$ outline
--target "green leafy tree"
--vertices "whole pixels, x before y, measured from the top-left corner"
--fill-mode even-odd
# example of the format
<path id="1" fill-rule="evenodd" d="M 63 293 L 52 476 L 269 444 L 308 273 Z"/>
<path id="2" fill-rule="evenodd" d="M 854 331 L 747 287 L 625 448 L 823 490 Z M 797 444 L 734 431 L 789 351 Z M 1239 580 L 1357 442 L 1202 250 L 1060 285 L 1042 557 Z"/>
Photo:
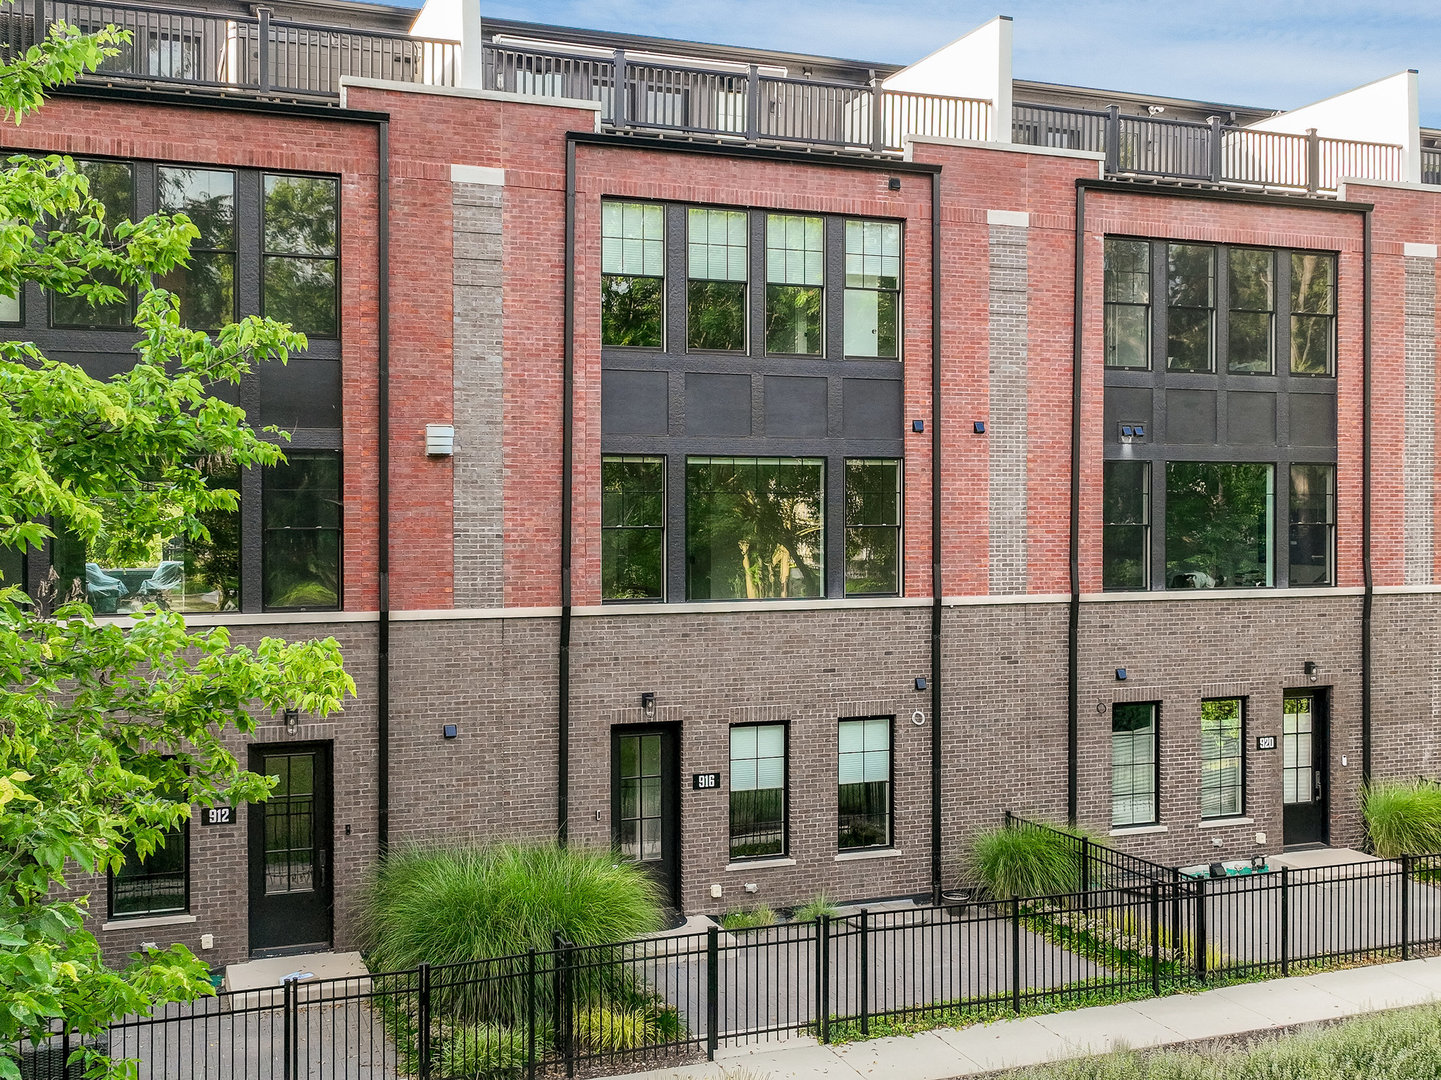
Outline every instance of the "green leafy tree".
<path id="1" fill-rule="evenodd" d="M 102 874 L 156 851 L 168 831 L 189 819 L 193 805 L 264 798 L 269 782 L 241 769 L 230 749 L 259 716 L 289 707 L 325 715 L 355 691 L 333 640 L 236 646 L 224 627 L 190 633 L 179 615 L 151 608 L 127 626 L 95 619 L 89 606 L 56 587 L 52 603 L 36 604 L 13 582 L 0 581 L 0 1079 L 20 1077 L 17 1043 L 63 1025 L 80 1037 L 103 1033 L 112 1017 L 206 994 L 205 966 L 183 947 L 137 956 L 121 970 L 105 965 L 96 938 L 85 929 L 84 875 Z M 153 287 L 154 280 L 184 261 L 197 230 L 184 215 L 116 221 L 70 158 L 13 156 L 0 171 L 0 294 L 14 298 L 28 282 L 102 310 L 135 296 L 136 359 L 130 368 L 102 381 L 43 356 L 32 343 L 0 342 L 0 552 L 30 551 L 62 533 L 82 545 L 140 554 L 177 533 L 204 544 L 214 514 L 236 510 L 237 492 L 206 482 L 209 472 L 275 464 L 282 453 L 249 427 L 241 410 L 210 395 L 212 386 L 237 382 L 257 361 L 285 359 L 306 340 L 282 324 L 249 317 L 208 336 L 182 327 L 176 297 Z M 17 122 L 41 106 L 43 90 L 96 68 L 125 36 L 110 30 L 91 37 L 57 24 L 48 40 L 0 68 L 0 109 Z M 82 1048 L 91 1076 L 120 1075 L 123 1067 Z"/>

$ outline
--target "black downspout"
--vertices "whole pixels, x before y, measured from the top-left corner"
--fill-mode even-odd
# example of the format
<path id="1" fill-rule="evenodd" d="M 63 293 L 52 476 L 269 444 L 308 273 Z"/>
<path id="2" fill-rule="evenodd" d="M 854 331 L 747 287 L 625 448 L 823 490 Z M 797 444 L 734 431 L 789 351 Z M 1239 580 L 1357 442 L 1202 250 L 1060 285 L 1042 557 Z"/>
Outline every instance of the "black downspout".
<path id="1" fill-rule="evenodd" d="M 570 749 L 570 652 L 572 607 L 571 596 L 572 498 L 574 383 L 574 339 L 576 164 L 575 144 L 568 139 L 566 143 L 565 231 L 564 248 L 565 270 L 563 332 L 562 502 L 560 539 L 561 605 L 558 671 L 558 767 L 557 838 L 562 847 L 568 842 L 568 820 Z"/>
<path id="2" fill-rule="evenodd" d="M 1369 785 L 1372 771 L 1372 631 L 1374 588 L 1372 558 L 1372 316 L 1372 211 L 1368 209 L 1363 212 L 1363 386 L 1362 537 L 1363 595 L 1361 638 L 1361 703 L 1362 785 Z"/>
<path id="3" fill-rule="evenodd" d="M 1085 187 L 1078 186 L 1076 196 L 1074 256 L 1073 365 L 1068 569 L 1069 573 L 1067 680 L 1067 822 L 1075 826 L 1078 816 L 1078 731 L 1079 709 L 1078 663 L 1080 600 L 1079 543 L 1081 485 L 1083 353 L 1085 246 Z"/>
<path id="4" fill-rule="evenodd" d="M 378 810 L 377 833 L 379 857 L 385 859 L 389 846 L 390 782 L 390 610 L 388 593 L 390 502 L 389 479 L 389 245 L 390 187 L 388 121 L 381 121 L 377 129 L 378 157 L 377 180 L 377 248 L 379 268 L 377 375 L 378 444 L 377 453 L 378 487 L 378 659 L 377 670 Z"/>
<path id="5" fill-rule="evenodd" d="M 931 519 L 932 592 L 930 689 L 931 693 L 931 793 L 932 905 L 941 904 L 942 858 L 942 721 L 941 704 L 943 587 L 942 564 L 942 442 L 941 437 L 942 387 L 941 234 L 939 173 L 931 173 L 931 395 Z"/>

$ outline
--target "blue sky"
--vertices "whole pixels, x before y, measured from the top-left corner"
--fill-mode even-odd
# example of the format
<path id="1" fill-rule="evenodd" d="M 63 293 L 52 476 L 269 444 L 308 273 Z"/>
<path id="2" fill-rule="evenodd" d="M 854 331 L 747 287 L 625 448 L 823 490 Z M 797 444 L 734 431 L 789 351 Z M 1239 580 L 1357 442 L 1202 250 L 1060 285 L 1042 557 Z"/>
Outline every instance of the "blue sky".
<path id="1" fill-rule="evenodd" d="M 1000 13 L 1014 17 L 1014 73 L 1022 78 L 1283 109 L 1291 108 L 1408 68 L 1420 69 L 1422 124 L 1441 127 L 1441 3 L 1436 0 L 1376 0 L 1366 5 L 1335 0 L 1218 0 L 1103 0 L 1081 4 L 1049 0 L 1013 0 L 998 7 L 935 0 L 601 0 L 482 0 L 483 15 L 899 63 L 909 63 Z"/>

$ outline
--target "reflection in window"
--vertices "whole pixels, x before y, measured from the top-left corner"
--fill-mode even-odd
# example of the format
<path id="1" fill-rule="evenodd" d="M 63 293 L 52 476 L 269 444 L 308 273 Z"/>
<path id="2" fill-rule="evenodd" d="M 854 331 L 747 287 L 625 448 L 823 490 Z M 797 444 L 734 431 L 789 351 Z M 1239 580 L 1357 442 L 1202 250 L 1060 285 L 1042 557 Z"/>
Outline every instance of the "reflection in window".
<path id="1" fill-rule="evenodd" d="M 1290 361 L 1292 374 L 1326 376 L 1334 373 L 1336 261 L 1334 255 L 1293 253 L 1291 257 L 1291 350 Z"/>
<path id="2" fill-rule="evenodd" d="M 607 456 L 602 459 L 602 593 L 604 600 L 663 599 L 663 578 L 665 531 L 665 459 L 661 457 Z"/>
<path id="3" fill-rule="evenodd" d="M 273 175 L 264 176 L 264 243 L 262 311 L 266 316 L 291 325 L 293 329 L 311 336 L 332 338 L 338 335 L 338 273 L 337 248 L 338 182 L 333 178 Z"/>
<path id="4" fill-rule="evenodd" d="M 185 213 L 201 234 L 191 245 L 189 262 L 158 278 L 160 286 L 179 295 L 182 322 L 195 329 L 214 330 L 235 320 L 235 174 L 230 171 L 157 167 L 158 209 L 166 214 Z"/>
<path id="5" fill-rule="evenodd" d="M 1149 463 L 1142 461 L 1113 461 L 1104 462 L 1103 588 L 1110 590 L 1141 590 L 1149 588 L 1150 574 Z"/>
<path id="6" fill-rule="evenodd" d="M 852 220 L 845 223 L 844 351 L 847 356 L 860 357 L 894 358 L 898 357 L 901 256 L 901 228 L 900 223 Z"/>
<path id="7" fill-rule="evenodd" d="M 306 752 L 291 755 L 266 753 L 264 768 L 279 781 L 267 800 L 250 811 L 264 814 L 265 892 L 269 895 L 312 892 L 318 887 L 315 785 L 315 754 Z"/>
<path id="8" fill-rule="evenodd" d="M 1157 709 L 1156 703 L 1114 703 L 1112 707 L 1112 826 L 1155 824 L 1158 820 Z"/>
<path id="9" fill-rule="evenodd" d="M 1105 278 L 1105 366 L 1115 368 L 1146 369 L 1150 367 L 1149 331 L 1151 292 L 1150 244 L 1144 241 L 1106 238 L 1104 252 Z"/>
<path id="10" fill-rule="evenodd" d="M 1168 589 L 1268 586 L 1272 584 L 1273 510 L 1273 469 L 1271 465 L 1170 462 L 1166 464 L 1166 577 Z"/>
<path id="11" fill-rule="evenodd" d="M 103 206 L 105 231 L 102 238 L 109 243 L 114 243 L 113 230 L 118 223 L 131 219 L 134 214 L 134 183 L 132 165 L 122 162 L 85 160 L 75 160 L 76 169 L 88 180 L 90 197 Z M 123 328 L 129 325 L 133 316 L 132 300 L 128 288 L 121 286 L 128 296 L 119 302 L 92 306 L 83 296 L 51 294 L 51 322 L 58 327 L 107 328 Z M 57 223 L 57 231 L 64 232 L 77 230 L 77 222 L 67 217 Z M 118 279 L 103 273 L 96 273 L 94 280 L 102 284 L 119 286 Z"/>
<path id="12" fill-rule="evenodd" d="M 653 733 L 619 736 L 617 748 L 619 756 L 618 798 L 619 802 L 617 846 L 624 857 L 632 862 L 654 862 L 663 859 L 662 834 L 662 772 L 661 735 Z"/>
<path id="13" fill-rule="evenodd" d="M 766 351 L 771 354 L 818 355 L 822 352 L 822 299 L 824 276 L 824 223 L 820 217 L 772 214 L 767 217 L 766 281 Z"/>
<path id="14" fill-rule="evenodd" d="M 1230 288 L 1227 368 L 1231 373 L 1269 374 L 1273 371 L 1272 356 L 1275 256 L 1270 250 L 1234 248 L 1227 251 Z"/>
<path id="15" fill-rule="evenodd" d="M 1289 526 L 1289 585 L 1294 586 L 1323 586 L 1335 584 L 1335 514 L 1336 508 L 1335 467 L 1327 464 L 1297 464 L 1290 467 Z"/>
<path id="16" fill-rule="evenodd" d="M 660 205 L 607 201 L 602 203 L 602 345 L 661 348 L 664 280 L 664 215 Z"/>
<path id="17" fill-rule="evenodd" d="M 1179 372 L 1208 372 L 1213 370 L 1213 340 L 1215 293 L 1215 249 L 1209 246 L 1170 243 L 1167 248 L 1167 369 Z"/>
<path id="18" fill-rule="evenodd" d="M 686 508 L 687 592 L 689 599 L 756 599 L 816 597 L 824 595 L 824 461 L 818 459 L 711 457 L 688 458 Z"/>
<path id="19" fill-rule="evenodd" d="M 264 574 L 262 603 L 267 610 L 335 609 L 339 606 L 341 537 L 341 464 L 339 454 L 326 451 L 290 451 L 288 461 L 266 470 L 263 487 Z"/>
<path id="20" fill-rule="evenodd" d="M 730 859 L 785 854 L 786 763 L 786 730 L 783 724 L 733 726 L 730 730 Z"/>
<path id="21" fill-rule="evenodd" d="M 167 832 L 158 847 L 142 860 L 138 855 L 133 844 L 126 847 L 124 865 L 109 877 L 109 913 L 111 918 L 136 917 L 188 912 L 189 908 L 188 841 L 188 822 Z"/>
<path id="22" fill-rule="evenodd" d="M 175 517 L 176 534 L 151 544 L 144 557 L 122 559 L 103 533 L 88 549 L 73 534 L 59 533 L 53 543 L 53 563 L 62 587 L 60 601 L 83 599 L 96 615 L 132 614 L 149 605 L 185 613 L 202 613 L 237 610 L 240 602 L 240 511 L 216 509 L 197 515 L 209 535 L 201 537 L 186 536 L 178 512 Z M 238 472 L 233 464 L 217 466 L 206 479 L 210 488 L 238 491 Z"/>
<path id="23" fill-rule="evenodd" d="M 1242 733 L 1242 700 L 1238 699 L 1203 700 L 1201 708 L 1201 813 L 1202 819 L 1241 815 L 1243 811 Z"/>
<path id="24" fill-rule="evenodd" d="M 839 721 L 838 847 L 841 851 L 891 845 L 891 719 L 883 717 Z"/>
<path id="25" fill-rule="evenodd" d="M 744 351 L 746 343 L 747 216 L 744 212 L 690 208 L 688 219 L 687 347 L 694 350 L 721 351 Z"/>
<path id="26" fill-rule="evenodd" d="M 900 460 L 846 460 L 845 490 L 846 595 L 896 595 L 900 587 L 900 535 L 901 531 Z"/>

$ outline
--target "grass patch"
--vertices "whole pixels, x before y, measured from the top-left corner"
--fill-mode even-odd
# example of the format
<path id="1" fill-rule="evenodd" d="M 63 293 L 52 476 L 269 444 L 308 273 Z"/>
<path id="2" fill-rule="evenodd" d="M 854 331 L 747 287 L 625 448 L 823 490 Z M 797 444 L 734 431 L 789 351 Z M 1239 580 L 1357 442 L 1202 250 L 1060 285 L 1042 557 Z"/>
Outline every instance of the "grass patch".
<path id="1" fill-rule="evenodd" d="M 1404 855 L 1430 854 L 1441 851 L 1441 787 L 1421 781 L 1395 782 L 1372 783 L 1362 794 L 1362 814 L 1374 849 L 1381 857 L 1391 859 Z"/>
<path id="2" fill-rule="evenodd" d="M 1441 1058 L 1441 1008 L 1426 1006 L 1370 1016 L 1230 1050 L 1139 1052 L 1116 1053 L 1004 1073 L 1007 1080 L 1293 1080 L 1435 1080 Z"/>
<path id="3" fill-rule="evenodd" d="M 722 917 L 721 924 L 728 931 L 755 929 L 774 925 L 777 920 L 775 912 L 767 905 L 761 904 L 749 909 L 736 908 L 729 911 Z"/>
<path id="4" fill-rule="evenodd" d="M 792 921 L 801 922 L 807 922 L 816 921 L 823 917 L 835 917 L 838 913 L 839 909 L 823 891 L 793 911 Z"/>
<path id="5" fill-rule="evenodd" d="M 1055 827 L 1060 833 L 1037 829 L 1000 827 L 980 833 L 973 838 L 966 868 L 971 879 L 981 882 L 998 898 L 1046 896 L 1073 893 L 1079 890 L 1081 882 L 1080 861 L 1074 838 L 1080 834 L 1069 833 L 1062 827 Z"/>

